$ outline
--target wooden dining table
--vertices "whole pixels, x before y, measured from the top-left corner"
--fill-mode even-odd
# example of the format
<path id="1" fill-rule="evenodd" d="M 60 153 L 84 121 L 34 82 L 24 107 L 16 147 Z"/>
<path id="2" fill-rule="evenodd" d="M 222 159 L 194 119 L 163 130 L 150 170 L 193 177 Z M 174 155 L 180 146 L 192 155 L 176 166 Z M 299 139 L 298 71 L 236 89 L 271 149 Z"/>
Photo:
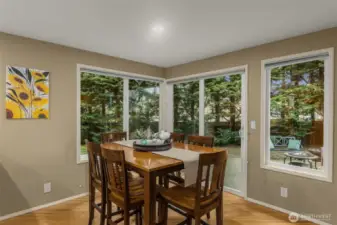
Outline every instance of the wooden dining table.
<path id="1" fill-rule="evenodd" d="M 163 156 L 159 155 L 154 152 L 144 152 L 136 151 L 131 147 L 125 145 L 114 143 L 107 143 L 101 145 L 104 149 L 119 150 L 124 150 L 126 163 L 128 168 L 138 173 L 144 177 L 144 221 L 145 225 L 154 225 L 156 222 L 156 212 L 155 205 L 156 207 L 157 185 L 156 178 L 179 170 L 184 169 L 183 161 L 176 159 Z M 210 147 L 206 147 L 194 145 L 181 143 L 173 143 L 174 148 L 184 149 L 198 152 L 203 153 L 209 153 L 213 152 L 222 151 L 221 149 L 217 148 Z"/>

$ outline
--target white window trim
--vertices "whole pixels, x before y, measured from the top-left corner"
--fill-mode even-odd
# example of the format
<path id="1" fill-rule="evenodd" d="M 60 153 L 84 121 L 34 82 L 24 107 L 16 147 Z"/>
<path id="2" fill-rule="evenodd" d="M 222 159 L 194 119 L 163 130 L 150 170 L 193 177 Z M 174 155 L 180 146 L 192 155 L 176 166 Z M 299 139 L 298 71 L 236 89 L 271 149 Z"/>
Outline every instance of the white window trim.
<path id="1" fill-rule="evenodd" d="M 261 148 L 261 163 L 260 161 L 261 168 L 265 169 L 289 174 L 328 182 L 332 182 L 333 172 L 333 127 L 334 123 L 333 118 L 333 107 L 334 103 L 333 99 L 334 91 L 334 48 L 329 48 L 320 50 L 291 55 L 277 58 L 269 59 L 261 61 L 261 74 L 262 72 L 261 81 L 261 133 L 260 138 Z M 264 65 L 268 64 L 293 60 L 297 60 L 300 62 L 311 61 L 304 58 L 319 56 L 324 54 L 328 54 L 328 57 L 324 59 L 325 70 L 324 87 L 324 152 L 323 150 L 324 165 L 322 171 L 306 168 L 288 165 L 272 162 L 270 158 L 269 142 L 270 134 L 269 130 L 270 126 L 270 121 L 269 117 L 270 111 L 269 105 L 270 99 L 270 83 L 269 72 Z"/>
<path id="2" fill-rule="evenodd" d="M 81 143 L 80 145 L 81 137 L 81 79 L 81 71 L 92 71 L 99 74 L 113 76 L 123 78 L 124 82 L 123 81 L 123 86 L 125 90 L 128 90 L 129 84 L 127 81 L 130 79 L 134 79 L 155 81 L 160 83 L 160 88 L 162 87 L 162 83 L 165 82 L 165 78 L 160 78 L 147 75 L 134 73 L 108 69 L 104 68 L 87 65 L 81 64 L 77 64 L 77 75 L 76 79 L 77 85 L 77 91 L 76 95 L 77 99 L 77 130 L 76 141 L 77 139 L 76 148 L 76 156 L 77 164 L 86 163 L 88 162 L 88 155 L 81 155 Z M 123 130 L 129 133 L 129 109 L 128 100 L 129 96 L 128 91 L 123 93 Z M 163 103 L 162 97 L 160 97 L 160 106 L 159 115 L 162 115 L 162 107 Z M 127 139 L 129 136 L 127 134 Z M 124 100 L 127 98 L 127 101 Z"/>

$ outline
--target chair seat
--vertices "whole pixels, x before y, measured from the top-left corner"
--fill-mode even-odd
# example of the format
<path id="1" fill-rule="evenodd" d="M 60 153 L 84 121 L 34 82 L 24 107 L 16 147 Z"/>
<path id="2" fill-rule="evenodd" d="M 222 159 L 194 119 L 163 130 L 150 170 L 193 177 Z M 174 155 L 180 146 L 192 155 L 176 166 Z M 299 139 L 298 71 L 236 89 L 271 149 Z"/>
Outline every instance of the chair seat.
<path id="1" fill-rule="evenodd" d="M 197 188 L 196 187 L 192 185 L 187 187 L 177 186 L 167 189 L 161 189 L 160 193 L 163 198 L 168 202 L 171 204 L 187 211 L 193 211 L 195 208 L 195 200 L 197 192 Z M 214 194 L 209 196 L 206 200 L 200 202 L 200 206 L 201 208 L 206 207 L 214 202 L 218 195 Z"/>
<path id="2" fill-rule="evenodd" d="M 129 202 L 131 206 L 140 205 L 142 205 L 144 202 L 144 179 L 140 177 L 136 178 L 134 178 L 129 180 Z M 118 205 L 122 207 L 123 205 L 124 200 L 124 196 L 123 193 L 111 192 L 109 195 L 110 199 Z"/>

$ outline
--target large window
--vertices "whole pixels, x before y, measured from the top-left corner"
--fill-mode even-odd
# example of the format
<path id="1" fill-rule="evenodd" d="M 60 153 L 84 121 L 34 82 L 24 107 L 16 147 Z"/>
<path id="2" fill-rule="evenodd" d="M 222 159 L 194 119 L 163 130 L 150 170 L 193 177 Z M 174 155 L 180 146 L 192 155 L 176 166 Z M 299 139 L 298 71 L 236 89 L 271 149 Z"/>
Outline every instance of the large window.
<path id="1" fill-rule="evenodd" d="M 86 140 L 97 143 L 101 142 L 101 134 L 105 132 L 119 132 L 123 131 L 128 133 L 127 139 L 132 139 L 145 138 L 149 135 L 159 131 L 160 111 L 160 84 L 163 79 L 150 77 L 144 75 L 132 74 L 119 71 L 114 71 L 82 65 L 78 65 L 78 94 L 78 134 L 77 163 L 87 162 L 88 159 L 86 147 Z"/>
<path id="2" fill-rule="evenodd" d="M 92 73 L 82 72 L 81 75 L 81 155 L 85 157 L 87 153 L 85 144 L 85 140 L 99 143 L 101 139 L 101 133 L 112 131 L 123 131 L 123 79 L 118 77 L 99 75 Z"/>
<path id="3" fill-rule="evenodd" d="M 174 122 L 174 132 L 183 133 L 187 136 L 188 135 L 199 135 L 199 81 L 193 81 L 191 82 L 174 84 L 173 89 L 173 100 Z"/>
<path id="4" fill-rule="evenodd" d="M 263 69 L 265 72 L 264 81 L 266 85 L 262 95 L 266 96 L 264 104 L 267 104 L 265 108 L 266 115 L 262 117 L 264 121 L 263 132 L 264 143 L 263 164 L 264 168 L 270 168 L 288 172 L 294 174 L 320 178 L 329 180 L 331 175 L 332 151 L 332 140 L 330 137 L 332 133 L 332 110 L 333 106 L 332 97 L 332 71 L 331 67 L 332 51 L 320 51 L 311 53 L 283 58 L 279 60 L 264 61 Z"/>

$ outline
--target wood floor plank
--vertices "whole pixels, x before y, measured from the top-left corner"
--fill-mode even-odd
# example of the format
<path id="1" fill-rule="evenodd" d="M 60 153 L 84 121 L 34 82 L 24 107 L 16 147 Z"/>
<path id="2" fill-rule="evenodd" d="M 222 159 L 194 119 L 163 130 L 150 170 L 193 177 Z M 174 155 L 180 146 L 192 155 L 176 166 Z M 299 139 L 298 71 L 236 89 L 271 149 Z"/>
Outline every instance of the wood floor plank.
<path id="1" fill-rule="evenodd" d="M 83 197 L 74 200 L 24 215 L 4 221 L 0 222 L 0 225 L 83 225 L 88 223 L 88 197 Z M 276 225 L 293 224 L 288 221 L 288 215 L 263 207 L 246 201 L 239 197 L 228 193 L 224 193 L 224 224 L 229 225 Z M 171 225 L 181 222 L 183 218 L 179 215 L 170 211 L 168 224 Z M 211 215 L 211 220 L 208 222 L 212 225 L 215 224 L 215 211 L 213 211 Z M 94 225 L 99 225 L 98 213 L 96 213 Z M 314 224 L 307 222 L 301 222 L 297 224 L 305 225 Z"/>

